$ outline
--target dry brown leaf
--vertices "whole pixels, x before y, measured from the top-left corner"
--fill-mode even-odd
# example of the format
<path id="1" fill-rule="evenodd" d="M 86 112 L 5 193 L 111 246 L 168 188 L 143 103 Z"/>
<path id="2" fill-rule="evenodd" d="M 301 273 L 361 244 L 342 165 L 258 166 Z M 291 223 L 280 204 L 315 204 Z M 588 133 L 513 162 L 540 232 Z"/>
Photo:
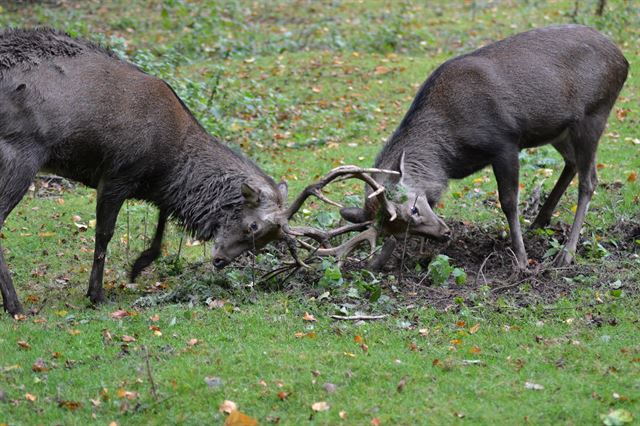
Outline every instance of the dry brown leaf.
<path id="1" fill-rule="evenodd" d="M 38 399 L 37 398 L 35 395 L 28 393 L 25 394 L 25 399 L 30 402 L 34 402 Z"/>
<path id="2" fill-rule="evenodd" d="M 374 74 L 377 75 L 383 75 L 387 74 L 392 71 L 391 70 L 390 68 L 383 66 L 377 66 L 374 71 Z"/>
<path id="3" fill-rule="evenodd" d="M 627 180 L 628 182 L 632 183 L 636 181 L 637 179 L 638 173 L 635 171 L 633 171 L 628 175 Z"/>
<path id="4" fill-rule="evenodd" d="M 238 408 L 236 403 L 232 401 L 228 400 L 224 400 L 222 404 L 219 407 L 219 411 L 225 413 L 229 414 L 235 411 L 237 411 Z"/>
<path id="5" fill-rule="evenodd" d="M 318 412 L 326 411 L 330 409 L 330 407 L 328 403 L 324 401 L 320 401 L 312 404 L 312 410 Z"/>
<path id="6" fill-rule="evenodd" d="M 58 403 L 58 407 L 64 408 L 71 411 L 75 411 L 76 410 L 82 406 L 82 403 L 78 401 L 62 400 Z"/>
<path id="7" fill-rule="evenodd" d="M 192 347 L 199 344 L 201 342 L 197 339 L 195 338 L 191 338 L 187 343 L 188 346 Z"/>
<path id="8" fill-rule="evenodd" d="M 308 313 L 309 312 L 305 312 L 303 316 L 303 320 L 305 321 L 314 322 L 316 321 L 316 319 L 313 315 Z"/>
<path id="9" fill-rule="evenodd" d="M 360 335 L 356 335 L 355 337 L 354 335 L 354 341 L 359 344 L 363 343 L 363 339 Z"/>
<path id="10" fill-rule="evenodd" d="M 281 400 L 285 400 L 289 395 L 289 393 L 284 391 L 281 391 L 277 393 L 278 398 Z"/>
<path id="11" fill-rule="evenodd" d="M 379 419 L 377 418 L 373 418 L 371 421 L 371 425 L 374 426 L 379 426 L 381 423 Z"/>
<path id="12" fill-rule="evenodd" d="M 225 421 L 224 426 L 257 426 L 258 424 L 257 420 L 239 411 L 235 410 L 236 411 L 232 411 Z"/>
<path id="13" fill-rule="evenodd" d="M 45 372 L 49 370 L 49 369 L 46 365 L 44 360 L 42 358 L 38 358 L 32 366 L 32 371 L 37 372 Z"/>
<path id="14" fill-rule="evenodd" d="M 478 332 L 480 328 L 480 324 L 478 323 L 477 323 L 469 329 L 469 333 L 472 334 L 474 334 Z"/>
<path id="15" fill-rule="evenodd" d="M 339 417 L 342 419 L 346 419 L 347 415 L 347 412 L 343 410 L 342 409 L 339 413 Z"/>
<path id="16" fill-rule="evenodd" d="M 138 392 L 132 391 L 128 391 L 124 389 L 120 388 L 121 389 L 118 389 L 116 394 L 118 398 L 125 398 L 129 400 L 134 400 L 138 398 L 139 394 Z"/>
<path id="17" fill-rule="evenodd" d="M 120 319 L 131 315 L 131 313 L 125 310 L 116 310 L 110 314 L 110 317 L 116 319 Z"/>
<path id="18" fill-rule="evenodd" d="M 127 335 L 122 335 L 121 339 L 122 339 L 123 342 L 129 343 L 134 342 L 136 341 L 135 337 L 134 337 Z"/>
<path id="19" fill-rule="evenodd" d="M 31 349 L 31 347 L 29 343 L 23 340 L 21 340 L 17 342 L 18 346 L 23 349 Z"/>

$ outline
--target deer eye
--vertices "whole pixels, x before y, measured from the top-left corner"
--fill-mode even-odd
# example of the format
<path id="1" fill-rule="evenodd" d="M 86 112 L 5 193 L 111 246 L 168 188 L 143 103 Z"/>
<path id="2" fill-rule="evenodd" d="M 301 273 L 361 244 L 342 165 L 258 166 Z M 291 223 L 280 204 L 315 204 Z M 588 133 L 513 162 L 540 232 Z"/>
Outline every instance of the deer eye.
<path id="1" fill-rule="evenodd" d="M 417 207 L 415 206 L 413 206 L 410 211 L 412 215 L 418 215 L 419 212 Z"/>
<path id="2" fill-rule="evenodd" d="M 251 231 L 257 231 L 258 227 L 258 226 L 257 222 L 252 222 L 249 227 Z"/>

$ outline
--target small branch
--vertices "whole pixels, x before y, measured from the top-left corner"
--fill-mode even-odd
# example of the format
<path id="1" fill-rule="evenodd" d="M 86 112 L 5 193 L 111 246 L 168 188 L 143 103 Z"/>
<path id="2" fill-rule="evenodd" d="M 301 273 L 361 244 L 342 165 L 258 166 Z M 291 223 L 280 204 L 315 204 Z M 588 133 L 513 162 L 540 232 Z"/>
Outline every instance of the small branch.
<path id="1" fill-rule="evenodd" d="M 330 317 L 337 320 L 342 320 L 353 321 L 366 320 L 364 321 L 371 320 L 376 320 L 383 319 L 388 317 L 389 316 L 385 314 L 383 315 L 359 315 L 349 316 L 335 315 L 331 315 Z"/>
<path id="2" fill-rule="evenodd" d="M 149 353 L 148 348 L 147 346 L 144 347 L 145 353 L 145 361 L 146 369 L 150 384 L 151 384 L 151 392 L 153 397 L 155 401 L 158 401 L 158 396 L 156 387 L 152 374 L 152 370 L 151 370 Z"/>

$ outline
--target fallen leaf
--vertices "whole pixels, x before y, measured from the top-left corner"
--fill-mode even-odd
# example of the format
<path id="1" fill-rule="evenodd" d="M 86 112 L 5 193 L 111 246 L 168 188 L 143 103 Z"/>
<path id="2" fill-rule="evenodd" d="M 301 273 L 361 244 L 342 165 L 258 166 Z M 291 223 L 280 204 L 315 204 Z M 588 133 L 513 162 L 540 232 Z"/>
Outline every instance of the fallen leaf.
<path id="1" fill-rule="evenodd" d="M 238 408 L 236 403 L 232 401 L 228 400 L 224 400 L 224 401 L 219 407 L 219 411 L 225 413 L 229 414 L 232 412 L 237 410 Z"/>
<path id="2" fill-rule="evenodd" d="M 638 173 L 635 171 L 633 171 L 628 175 L 627 180 L 628 182 L 632 183 L 636 181 L 637 179 Z"/>
<path id="3" fill-rule="evenodd" d="M 279 399 L 284 401 L 289 395 L 289 393 L 284 391 L 281 391 L 277 393 L 277 395 Z"/>
<path id="4" fill-rule="evenodd" d="M 23 349 L 27 349 L 25 350 L 31 349 L 31 347 L 29 343 L 23 340 L 21 340 L 17 342 L 18 346 Z"/>
<path id="5" fill-rule="evenodd" d="M 45 372 L 49 370 L 49 369 L 46 365 L 44 360 L 42 358 L 38 358 L 32 366 L 32 371 L 37 372 Z"/>
<path id="6" fill-rule="evenodd" d="M 98 399 L 90 399 L 90 401 L 94 407 L 97 407 L 101 405 L 101 401 Z"/>
<path id="7" fill-rule="evenodd" d="M 545 386 L 531 382 L 525 382 L 525 385 L 524 385 L 526 389 L 535 390 L 543 390 Z"/>
<path id="8" fill-rule="evenodd" d="M 124 310 L 119 310 L 112 312 L 110 315 L 110 317 L 116 319 L 120 319 L 131 315 L 130 314 L 128 311 Z"/>
<path id="9" fill-rule="evenodd" d="M 428 336 L 429 332 L 429 330 L 425 328 L 421 329 L 419 329 L 419 334 L 424 337 Z"/>
<path id="10" fill-rule="evenodd" d="M 129 400 L 134 400 L 138 398 L 139 394 L 138 392 L 132 391 L 128 391 L 124 389 L 120 388 L 121 389 L 118 389 L 116 394 L 118 398 L 122 398 L 121 399 L 125 398 Z"/>
<path id="11" fill-rule="evenodd" d="M 224 426 L 257 426 L 258 424 L 257 420 L 239 411 L 235 410 L 236 411 L 232 411 L 225 421 Z"/>
<path id="12" fill-rule="evenodd" d="M 156 315 L 151 316 L 149 319 L 154 322 L 155 322 L 159 321 L 160 317 L 158 314 L 154 314 Z"/>
<path id="13" fill-rule="evenodd" d="M 30 402 L 34 402 L 38 399 L 37 398 L 35 395 L 28 393 L 25 394 L 25 399 Z"/>
<path id="14" fill-rule="evenodd" d="M 377 66 L 375 69 L 374 74 L 377 75 L 384 75 L 392 71 L 388 67 L 382 66 Z"/>
<path id="15" fill-rule="evenodd" d="M 127 343 L 134 342 L 137 340 L 133 337 L 128 335 L 122 335 L 121 340 L 122 338 L 122 341 Z"/>
<path id="16" fill-rule="evenodd" d="M 617 119 L 622 122 L 624 121 L 627 115 L 630 110 L 629 109 L 621 108 L 616 108 L 615 111 Z"/>
<path id="17" fill-rule="evenodd" d="M 75 336 L 76 335 L 80 334 L 81 332 L 80 330 L 76 329 L 72 329 L 68 331 L 69 333 L 70 334 Z"/>
<path id="18" fill-rule="evenodd" d="M 465 321 L 457 321 L 456 323 L 456 327 L 457 326 L 461 328 L 465 326 L 466 325 Z"/>
<path id="19" fill-rule="evenodd" d="M 342 419 L 346 419 L 347 415 L 347 412 L 343 410 L 342 409 L 339 413 L 339 417 Z"/>
<path id="20" fill-rule="evenodd" d="M 324 401 L 320 401 L 313 404 L 312 405 L 312 410 L 318 412 L 326 411 L 330 409 L 330 407 L 328 403 Z"/>
<path id="21" fill-rule="evenodd" d="M 377 418 L 373 418 L 370 423 L 373 426 L 379 426 L 381 423 L 379 419 Z"/>
<path id="22" fill-rule="evenodd" d="M 303 320 L 305 321 L 314 322 L 316 321 L 316 319 L 313 315 L 308 313 L 309 312 L 305 312 L 303 316 Z"/>
<path id="23" fill-rule="evenodd" d="M 472 334 L 474 334 L 478 332 L 480 328 L 480 324 L 478 323 L 477 323 L 469 329 L 469 333 Z"/>
<path id="24" fill-rule="evenodd" d="M 78 401 L 62 400 L 58 402 L 58 406 L 62 408 L 64 408 L 71 411 L 74 411 L 81 407 L 82 403 Z"/>
<path id="25" fill-rule="evenodd" d="M 354 338 L 355 343 L 361 344 L 362 342 L 363 344 L 363 338 L 361 336 L 357 335 L 355 335 Z"/>
<path id="26" fill-rule="evenodd" d="M 313 86 L 311 90 L 315 93 L 320 93 L 322 90 L 323 89 L 319 86 Z"/>
<path id="27" fill-rule="evenodd" d="M 195 338 L 191 338 L 187 343 L 188 346 L 192 347 L 199 344 L 201 342 L 197 339 Z"/>

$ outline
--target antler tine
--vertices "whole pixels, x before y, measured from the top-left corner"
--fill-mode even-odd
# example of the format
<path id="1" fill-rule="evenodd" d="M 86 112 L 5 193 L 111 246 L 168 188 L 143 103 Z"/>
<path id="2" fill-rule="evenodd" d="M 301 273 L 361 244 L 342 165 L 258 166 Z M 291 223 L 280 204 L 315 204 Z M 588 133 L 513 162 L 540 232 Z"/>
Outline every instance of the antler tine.
<path id="1" fill-rule="evenodd" d="M 346 165 L 335 168 L 325 175 L 322 179 L 306 187 L 288 208 L 285 213 L 287 219 L 291 219 L 299 210 L 308 197 L 314 196 L 330 204 L 340 207 L 342 207 L 339 203 L 333 202 L 321 193 L 322 188 L 338 178 L 347 176 L 362 180 L 368 184 L 377 192 L 381 186 L 368 173 L 378 174 L 382 173 L 386 174 L 399 175 L 400 173 L 396 171 L 373 168 L 362 168 L 351 165 Z M 383 202 L 386 207 L 386 198 Z"/>
<path id="2" fill-rule="evenodd" d="M 304 226 L 296 227 L 290 227 L 287 225 L 283 227 L 284 232 L 293 236 L 303 236 L 311 238 L 317 241 L 324 247 L 329 246 L 329 240 L 337 236 L 350 232 L 363 230 L 373 223 L 373 221 L 367 221 L 367 222 L 348 224 L 338 228 L 328 231 L 324 231 L 316 228 Z"/>
<path id="3" fill-rule="evenodd" d="M 313 255 L 322 257 L 329 256 L 335 256 L 339 261 L 343 260 L 363 242 L 368 242 L 370 246 L 370 252 L 373 253 L 376 246 L 376 240 L 378 232 L 374 227 L 370 227 L 367 229 L 338 246 L 330 248 L 317 248 L 303 241 L 297 241 L 304 247 L 313 251 Z"/>

